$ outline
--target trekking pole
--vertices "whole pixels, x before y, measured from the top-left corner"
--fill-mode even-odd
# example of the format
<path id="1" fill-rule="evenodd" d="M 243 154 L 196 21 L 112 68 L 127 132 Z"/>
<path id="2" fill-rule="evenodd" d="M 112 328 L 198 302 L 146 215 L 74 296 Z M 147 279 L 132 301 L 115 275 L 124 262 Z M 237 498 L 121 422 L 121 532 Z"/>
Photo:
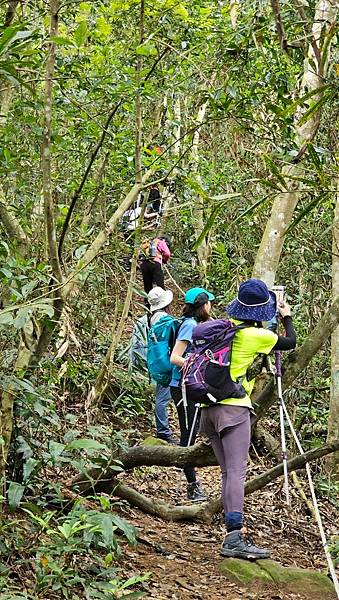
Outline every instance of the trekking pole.
<path id="1" fill-rule="evenodd" d="M 311 495 L 314 508 L 315 516 L 320 534 L 321 539 L 329 569 L 338 599 L 339 599 L 339 584 L 332 558 L 330 554 L 320 513 L 316 496 L 309 463 L 306 463 L 305 467 L 308 479 Z M 301 455 L 305 454 L 290 417 L 283 399 L 281 397 L 281 405 L 290 429 L 298 449 Z"/>
<path id="2" fill-rule="evenodd" d="M 190 446 L 197 419 L 200 406 L 200 404 L 198 403 L 194 405 L 196 409 L 194 415 L 190 432 L 188 441 L 187 446 L 188 447 Z"/>
<path id="3" fill-rule="evenodd" d="M 286 504 L 290 507 L 290 501 L 288 479 L 288 457 L 286 443 L 285 430 L 283 402 L 282 391 L 282 382 L 281 359 L 281 355 L 280 351 L 275 351 L 275 372 L 279 407 L 280 423 L 281 438 L 282 456 L 284 475 L 284 491 L 286 499 Z"/>
<path id="4" fill-rule="evenodd" d="M 183 403 L 183 407 L 185 416 L 185 424 L 187 431 L 188 429 L 188 421 L 187 402 L 186 387 L 184 381 L 183 382 L 181 387 L 182 391 L 182 399 L 179 401 L 178 406 L 182 403 L 181 402 Z"/>

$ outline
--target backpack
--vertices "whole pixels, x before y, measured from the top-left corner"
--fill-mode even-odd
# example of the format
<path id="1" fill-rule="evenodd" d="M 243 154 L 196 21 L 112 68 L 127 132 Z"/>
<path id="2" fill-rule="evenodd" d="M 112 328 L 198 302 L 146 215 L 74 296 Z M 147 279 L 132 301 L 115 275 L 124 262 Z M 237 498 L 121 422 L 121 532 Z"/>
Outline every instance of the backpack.
<path id="1" fill-rule="evenodd" d="M 157 255 L 157 245 L 159 240 L 156 238 L 153 240 L 146 239 L 142 240 L 140 249 L 139 254 L 139 259 L 142 260 L 154 260 L 154 259 Z"/>
<path id="2" fill-rule="evenodd" d="M 222 400 L 229 398 L 244 398 L 246 393 L 241 383 L 232 380 L 230 372 L 232 345 L 236 332 L 248 325 L 235 325 L 225 318 L 201 323 L 194 328 L 192 338 L 193 350 L 187 359 L 182 369 L 183 373 L 182 383 L 183 393 L 188 401 L 210 405 L 213 405 Z"/>
<path id="3" fill-rule="evenodd" d="M 148 335 L 147 362 L 147 367 L 151 378 L 165 387 L 169 386 L 172 376 L 172 372 L 173 366 L 170 361 L 170 357 L 180 327 L 184 319 L 176 319 L 169 315 L 165 315 L 158 320 L 150 329 Z"/>
<path id="4" fill-rule="evenodd" d="M 129 346 L 128 351 L 129 360 L 131 367 L 143 372 L 147 370 L 147 338 L 149 330 L 148 315 L 146 314 L 137 319 L 134 326 Z"/>

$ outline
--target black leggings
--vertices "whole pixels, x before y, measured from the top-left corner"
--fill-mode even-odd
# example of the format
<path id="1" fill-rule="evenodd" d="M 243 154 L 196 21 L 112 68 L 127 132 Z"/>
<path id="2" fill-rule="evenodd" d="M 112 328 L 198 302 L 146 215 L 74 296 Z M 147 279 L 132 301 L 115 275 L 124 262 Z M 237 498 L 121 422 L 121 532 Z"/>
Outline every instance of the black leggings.
<path id="1" fill-rule="evenodd" d="M 186 413 L 182 401 L 179 405 L 179 403 L 182 398 L 182 392 L 181 387 L 175 387 L 171 386 L 170 389 L 171 395 L 177 410 L 180 429 L 180 446 L 187 447 L 189 438 L 196 409 L 195 405 L 192 403 L 188 403 L 187 408 L 187 419 L 188 429 L 186 425 Z M 194 466 L 188 466 L 183 469 L 188 483 L 192 483 L 196 481 L 196 472 Z M 194 445 L 199 426 L 199 414 L 198 414 L 192 435 L 190 445 Z"/>
<path id="2" fill-rule="evenodd" d="M 142 260 L 140 267 L 143 279 L 144 289 L 147 294 L 152 288 L 154 283 L 164 289 L 164 276 L 161 264 L 156 261 Z"/>

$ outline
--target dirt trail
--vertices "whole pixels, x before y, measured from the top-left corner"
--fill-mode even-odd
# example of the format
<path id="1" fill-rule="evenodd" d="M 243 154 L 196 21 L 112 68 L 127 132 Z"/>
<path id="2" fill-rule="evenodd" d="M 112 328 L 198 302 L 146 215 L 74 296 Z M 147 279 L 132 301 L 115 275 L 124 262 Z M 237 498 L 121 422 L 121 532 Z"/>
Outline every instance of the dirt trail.
<path id="1" fill-rule="evenodd" d="M 123 568 L 124 574 L 152 572 L 152 577 L 145 585 L 146 597 L 158 600 L 204 599 L 215 600 L 221 598 L 232 600 L 248 599 L 253 600 L 281 599 L 286 600 L 299 599 L 306 600 L 306 596 L 281 592 L 276 585 L 271 584 L 263 590 L 241 588 L 220 575 L 218 569 L 221 559 L 219 552 L 224 533 L 221 515 L 216 517 L 211 525 L 191 522 L 169 523 L 145 514 L 123 503 L 121 507 L 122 514 L 139 529 L 139 543 L 136 549 L 127 548 Z M 293 507 L 289 512 L 282 501 L 281 482 L 276 482 L 264 490 L 246 498 L 247 524 L 257 543 L 272 550 L 272 558 L 283 565 L 327 570 L 316 526 L 297 494 L 292 490 Z M 173 469 L 148 468 L 128 477 L 128 483 L 143 493 L 174 504 L 182 503 L 185 495 L 185 486 L 179 470 Z M 217 496 L 219 484 L 219 469 L 214 468 L 200 469 L 199 476 L 209 494 Z M 321 502 L 321 509 L 328 535 L 335 534 L 336 510 L 329 502 Z M 255 475 L 258 466 L 250 468 L 249 477 Z"/>

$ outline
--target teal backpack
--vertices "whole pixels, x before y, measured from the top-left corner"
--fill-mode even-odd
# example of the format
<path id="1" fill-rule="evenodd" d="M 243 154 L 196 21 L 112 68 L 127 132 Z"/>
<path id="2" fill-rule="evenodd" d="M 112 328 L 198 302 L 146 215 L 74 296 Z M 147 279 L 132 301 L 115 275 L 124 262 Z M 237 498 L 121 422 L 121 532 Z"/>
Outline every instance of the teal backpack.
<path id="1" fill-rule="evenodd" d="M 167 388 L 171 380 L 173 366 L 170 361 L 170 356 L 176 340 L 177 334 L 184 319 L 176 319 L 169 315 L 165 315 L 158 320 L 150 329 L 148 334 L 147 355 L 147 366 L 150 378 Z"/>

